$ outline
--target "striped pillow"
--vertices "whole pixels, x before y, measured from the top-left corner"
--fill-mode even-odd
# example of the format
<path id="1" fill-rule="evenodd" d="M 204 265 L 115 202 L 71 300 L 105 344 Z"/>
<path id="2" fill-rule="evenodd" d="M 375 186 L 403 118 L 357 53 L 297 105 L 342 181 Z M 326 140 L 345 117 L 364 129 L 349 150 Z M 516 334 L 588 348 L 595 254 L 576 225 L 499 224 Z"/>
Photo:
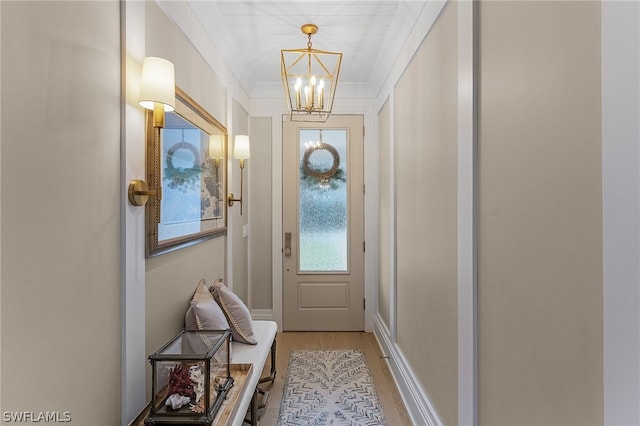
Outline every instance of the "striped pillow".
<path id="1" fill-rule="evenodd" d="M 239 297 L 234 293 L 219 279 L 213 285 L 211 291 L 215 300 L 221 307 L 231 327 L 232 337 L 234 341 L 251 344 L 257 344 L 252 328 L 252 319 L 249 310 Z"/>
<path id="2" fill-rule="evenodd" d="M 206 285 L 203 278 L 198 284 L 190 305 L 185 315 L 185 328 L 188 330 L 225 330 L 230 328 L 225 315 L 218 304 L 213 297 Z"/>

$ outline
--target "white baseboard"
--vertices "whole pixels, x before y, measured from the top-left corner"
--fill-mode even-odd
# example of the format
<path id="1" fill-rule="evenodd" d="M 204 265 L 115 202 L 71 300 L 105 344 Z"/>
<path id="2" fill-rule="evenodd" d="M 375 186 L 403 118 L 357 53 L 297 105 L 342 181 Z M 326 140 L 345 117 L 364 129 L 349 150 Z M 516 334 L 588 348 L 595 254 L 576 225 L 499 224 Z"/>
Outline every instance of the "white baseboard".
<path id="1" fill-rule="evenodd" d="M 273 320 L 273 310 L 271 309 L 255 309 L 251 310 L 251 315 L 252 319 L 257 320 Z"/>
<path id="2" fill-rule="evenodd" d="M 443 426 L 426 393 L 420 384 L 416 381 L 415 376 L 398 347 L 395 343 L 391 342 L 389 331 L 379 316 L 380 315 L 376 315 L 374 326 L 374 334 L 382 351 L 387 357 L 389 367 L 407 411 L 414 425 L 437 426 Z"/>

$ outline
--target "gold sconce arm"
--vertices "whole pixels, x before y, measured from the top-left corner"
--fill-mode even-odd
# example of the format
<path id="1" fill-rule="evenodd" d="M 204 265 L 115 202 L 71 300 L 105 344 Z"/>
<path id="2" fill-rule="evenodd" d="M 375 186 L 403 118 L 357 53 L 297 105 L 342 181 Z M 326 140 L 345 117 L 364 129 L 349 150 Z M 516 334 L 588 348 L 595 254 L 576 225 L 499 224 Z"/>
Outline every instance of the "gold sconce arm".
<path id="1" fill-rule="evenodd" d="M 143 180 L 136 180 L 131 181 L 129 185 L 128 192 L 128 197 L 131 204 L 135 206 L 143 206 L 147 203 L 149 196 L 155 196 L 158 200 L 162 200 L 162 187 L 158 188 L 158 191 L 154 190 L 149 190 L 146 184 Z"/>
<path id="2" fill-rule="evenodd" d="M 234 152 L 235 157 L 239 159 L 240 173 L 240 198 L 238 199 L 234 198 L 234 193 L 229 193 L 227 197 L 228 206 L 232 207 L 235 201 L 240 203 L 240 215 L 242 215 L 243 197 L 243 173 L 245 166 L 245 160 L 249 158 L 250 154 L 249 137 L 246 135 L 236 135 L 235 139 Z"/>
<path id="3" fill-rule="evenodd" d="M 234 194 L 229 192 L 227 200 L 228 202 L 228 206 L 231 207 L 233 206 L 235 202 L 239 202 L 240 204 L 240 215 L 242 215 L 242 207 L 243 203 L 242 194 L 240 198 L 234 198 Z"/>
<path id="4" fill-rule="evenodd" d="M 233 193 L 229 193 L 227 197 L 228 206 L 231 207 L 234 205 L 234 202 L 239 202 L 240 204 L 240 215 L 242 215 L 243 197 L 242 193 L 243 189 L 243 168 L 245 167 L 241 167 L 240 184 L 240 198 L 236 199 Z"/>
<path id="5" fill-rule="evenodd" d="M 165 124 L 165 112 L 164 105 L 160 103 L 154 103 L 153 116 L 153 127 L 156 128 L 164 128 Z"/>

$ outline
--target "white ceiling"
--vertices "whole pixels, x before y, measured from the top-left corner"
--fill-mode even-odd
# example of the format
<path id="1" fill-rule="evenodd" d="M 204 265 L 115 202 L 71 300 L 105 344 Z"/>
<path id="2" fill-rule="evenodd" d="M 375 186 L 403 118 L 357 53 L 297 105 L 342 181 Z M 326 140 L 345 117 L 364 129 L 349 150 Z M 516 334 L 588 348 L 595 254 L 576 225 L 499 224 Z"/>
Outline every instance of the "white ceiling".
<path id="1" fill-rule="evenodd" d="M 361 87 L 360 91 L 370 96 L 376 95 L 405 43 L 427 1 L 423 0 L 395 0 L 373 1 L 366 0 L 330 1 L 296 0 L 282 1 L 256 0 L 252 1 L 217 0 L 212 1 L 186 0 L 188 5 L 207 32 L 213 44 L 220 53 L 249 96 L 254 97 L 268 92 L 280 83 L 280 49 L 306 48 L 307 36 L 300 31 L 302 24 L 311 23 L 318 25 L 320 31 L 312 37 L 313 48 L 341 52 L 343 57 L 338 87 L 353 85 Z"/>

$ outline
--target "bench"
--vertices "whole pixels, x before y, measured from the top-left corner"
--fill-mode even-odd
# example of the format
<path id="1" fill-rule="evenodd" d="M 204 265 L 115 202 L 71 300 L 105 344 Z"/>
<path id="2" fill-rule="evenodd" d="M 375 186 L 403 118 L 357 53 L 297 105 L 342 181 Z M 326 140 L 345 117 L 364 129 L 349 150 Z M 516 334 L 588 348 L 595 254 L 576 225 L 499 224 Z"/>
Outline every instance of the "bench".
<path id="1" fill-rule="evenodd" d="M 236 342 L 232 342 L 230 358 L 230 362 L 234 364 L 251 363 L 253 367 L 245 388 L 238 398 L 235 416 L 230 423 L 235 426 L 246 422 L 254 426 L 258 424 L 257 410 L 265 404 L 268 393 L 261 391 L 258 387 L 259 383 L 274 382 L 276 374 L 276 344 L 277 322 L 265 320 L 252 320 L 252 327 L 254 336 L 258 343 L 253 345 Z M 263 368 L 269 355 L 271 356 L 270 376 L 261 377 Z M 259 407 L 258 398 L 259 393 L 265 394 Z M 248 421 L 244 419 L 248 410 L 250 413 Z"/>
<path id="2" fill-rule="evenodd" d="M 231 364 L 252 364 L 253 368 L 244 385 L 234 402 L 232 417 L 224 421 L 228 425 L 238 426 L 247 423 L 253 426 L 258 424 L 257 412 L 266 402 L 269 393 L 261 391 L 258 387 L 260 383 L 274 382 L 276 375 L 276 344 L 277 322 L 265 320 L 252 320 L 252 327 L 254 336 L 258 343 L 253 345 L 237 342 L 231 342 L 230 359 Z M 148 416 L 150 409 L 149 403 L 145 408 L 129 425 L 134 426 L 144 426 L 144 419 Z M 271 355 L 270 375 L 261 377 L 264 366 L 269 355 Z M 263 397 L 260 404 L 257 395 L 262 393 Z M 248 411 L 249 418 L 245 419 Z"/>

